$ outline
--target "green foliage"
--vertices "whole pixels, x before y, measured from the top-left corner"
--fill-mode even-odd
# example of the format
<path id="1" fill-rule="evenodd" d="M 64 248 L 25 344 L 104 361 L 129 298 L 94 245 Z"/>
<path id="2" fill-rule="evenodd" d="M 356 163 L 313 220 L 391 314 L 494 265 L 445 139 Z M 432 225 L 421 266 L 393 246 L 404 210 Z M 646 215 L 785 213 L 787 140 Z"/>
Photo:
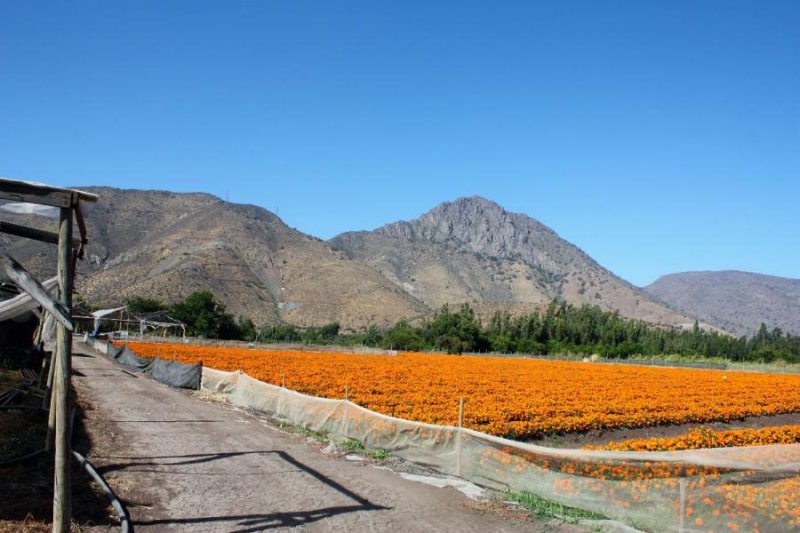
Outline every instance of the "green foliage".
<path id="1" fill-rule="evenodd" d="M 251 319 L 241 316 L 238 319 L 237 327 L 238 329 L 238 337 L 242 340 L 248 341 L 252 341 L 256 339 L 257 334 L 255 325 Z"/>
<path id="2" fill-rule="evenodd" d="M 301 330 L 292 325 L 286 324 L 271 325 L 261 328 L 257 335 L 256 340 L 260 342 L 268 343 L 273 342 L 283 342 L 294 343 L 299 342 L 315 344 L 331 344 L 348 340 L 343 338 L 339 334 L 340 326 L 336 321 L 319 327 L 312 327 Z M 368 339 L 365 335 L 363 338 Z"/>
<path id="3" fill-rule="evenodd" d="M 318 443 L 328 442 L 329 439 L 326 433 L 317 432 L 306 428 L 302 426 L 296 426 L 286 425 L 291 429 L 292 429 L 297 433 Z"/>
<path id="4" fill-rule="evenodd" d="M 137 297 L 133 297 L 128 299 L 126 304 L 128 308 L 128 312 L 138 316 L 161 311 L 167 310 L 167 307 L 164 303 L 154 299 Z"/>
<path id="5" fill-rule="evenodd" d="M 383 343 L 384 334 L 380 329 L 373 325 L 368 328 L 366 332 L 351 335 L 346 338 L 349 344 L 354 345 L 377 346 L 381 346 Z M 346 340 L 344 339 L 340 337 L 341 340 Z"/>
<path id="6" fill-rule="evenodd" d="M 419 329 L 412 326 L 406 321 L 400 321 L 392 328 L 384 334 L 381 346 L 386 349 L 402 350 L 407 351 L 420 351 L 426 349 L 426 343 L 420 336 Z"/>
<path id="7" fill-rule="evenodd" d="M 366 449 L 363 443 L 356 439 L 346 438 L 336 444 L 342 451 L 347 452 L 362 452 Z"/>
<path id="8" fill-rule="evenodd" d="M 172 306 L 170 313 L 172 317 L 186 324 L 188 335 L 208 338 L 227 339 L 241 339 L 241 333 L 232 315 L 225 312 L 225 306 L 216 300 L 210 291 L 199 291 L 192 294 L 183 301 Z"/>
<path id="9" fill-rule="evenodd" d="M 223 339 L 239 339 L 267 343 L 278 342 L 320 344 L 363 345 L 405 351 L 445 351 L 449 353 L 486 352 L 537 354 L 568 354 L 580 356 L 598 355 L 609 358 L 648 358 L 669 354 L 682 359 L 708 360 L 713 358 L 736 362 L 791 363 L 800 362 L 800 336 L 788 335 L 778 328 L 770 331 L 764 324 L 753 338 L 736 338 L 714 332 L 706 332 L 696 323 L 690 331 L 657 327 L 588 305 L 577 307 L 554 299 L 544 311 L 515 317 L 506 312 L 497 312 L 484 327 L 467 304 L 454 311 L 445 304 L 430 320 L 414 325 L 404 320 L 385 330 L 373 326 L 364 332 L 342 335 L 340 325 L 334 322 L 322 326 L 301 329 L 289 324 L 269 325 L 258 330 L 250 318 L 240 317 L 236 321 L 208 291 L 200 291 L 168 309 L 174 318 L 185 323 L 189 335 Z M 156 300 L 132 297 L 127 303 L 133 314 L 164 310 L 165 306 Z"/>
<path id="10" fill-rule="evenodd" d="M 559 519 L 571 523 L 576 523 L 581 520 L 604 520 L 608 518 L 597 513 L 573 507 L 567 506 L 555 501 L 548 500 L 528 491 L 510 492 L 506 494 L 506 499 L 517 502 L 521 506 L 530 511 L 537 519 Z"/>
<path id="11" fill-rule="evenodd" d="M 423 338 L 436 349 L 453 353 L 462 353 L 466 351 L 485 351 L 490 344 L 483 335 L 480 323 L 476 318 L 474 312 L 468 305 L 464 304 L 455 314 L 451 312 L 446 304 L 435 315 L 431 322 L 426 325 L 423 331 Z"/>
<path id="12" fill-rule="evenodd" d="M 314 344 L 330 344 L 336 341 L 339 335 L 340 325 L 334 322 L 316 328 L 314 327 L 306 329 L 301 336 L 303 341 Z"/>
<path id="13" fill-rule="evenodd" d="M 345 438 L 344 440 L 337 442 L 337 446 L 345 453 L 353 453 L 371 458 L 377 460 L 384 460 L 388 458 L 390 454 L 387 450 L 381 449 L 373 449 L 365 447 L 363 443 L 357 439 Z"/>
<path id="14" fill-rule="evenodd" d="M 454 312 L 447 306 L 442 307 L 432 319 L 416 327 L 403 320 L 381 334 L 373 329 L 369 334 L 338 338 L 342 344 L 357 339 L 358 343 L 392 349 L 415 351 L 437 350 L 453 353 L 493 351 L 503 353 L 598 355 L 613 358 L 652 357 L 667 353 L 680 358 L 719 358 L 730 361 L 769 362 L 775 361 L 794 362 L 800 361 L 800 337 L 785 334 L 779 329 L 769 330 L 764 326 L 752 339 L 736 338 L 714 332 L 703 331 L 697 323 L 690 331 L 652 326 L 641 321 L 624 318 L 617 312 L 604 311 L 596 306 L 585 305 L 578 307 L 553 300 L 543 312 L 515 317 L 506 312 L 497 312 L 484 328 L 467 305 Z"/>
<path id="15" fill-rule="evenodd" d="M 279 325 L 272 325 L 261 328 L 257 335 L 257 341 L 266 343 L 275 342 L 298 342 L 303 339 L 299 331 L 292 325 L 281 324 Z"/>

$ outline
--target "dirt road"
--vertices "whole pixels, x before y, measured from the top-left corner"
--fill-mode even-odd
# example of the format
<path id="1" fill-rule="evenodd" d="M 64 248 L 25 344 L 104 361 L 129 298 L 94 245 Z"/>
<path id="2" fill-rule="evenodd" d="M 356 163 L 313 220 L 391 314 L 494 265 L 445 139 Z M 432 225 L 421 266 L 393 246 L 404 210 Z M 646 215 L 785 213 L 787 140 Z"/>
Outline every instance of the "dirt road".
<path id="1" fill-rule="evenodd" d="M 325 455 L 295 435 L 285 433 L 259 417 L 221 403 L 201 400 L 186 392 L 169 388 L 147 378 L 135 376 L 106 358 L 84 349 L 74 359 L 75 383 L 79 396 L 94 406 L 83 422 L 92 447 L 89 457 L 126 503 L 137 531 L 185 530 L 198 531 L 257 531 L 285 527 L 298 527 L 311 531 L 453 531 L 473 532 L 539 530 L 541 523 L 507 521 L 495 513 L 473 510 L 464 496 L 453 488 L 437 488 L 401 478 L 396 472 Z"/>

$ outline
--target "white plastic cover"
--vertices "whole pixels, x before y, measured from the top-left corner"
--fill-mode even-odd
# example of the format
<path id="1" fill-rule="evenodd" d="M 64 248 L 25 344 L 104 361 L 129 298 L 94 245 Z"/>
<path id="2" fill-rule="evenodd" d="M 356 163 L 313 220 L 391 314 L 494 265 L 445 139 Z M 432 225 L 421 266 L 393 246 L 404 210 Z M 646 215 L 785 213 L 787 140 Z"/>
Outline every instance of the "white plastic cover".
<path id="1" fill-rule="evenodd" d="M 40 306 L 26 291 L 22 293 L 10 299 L 0 302 L 0 321 L 8 320 L 33 310 Z M 51 295 L 58 285 L 58 278 L 54 277 L 41 284 Z"/>
<path id="2" fill-rule="evenodd" d="M 58 219 L 60 215 L 60 209 L 57 207 L 31 203 L 17 202 L 13 202 L 0 205 L 0 210 L 11 213 L 20 214 L 32 214 L 51 218 Z"/>

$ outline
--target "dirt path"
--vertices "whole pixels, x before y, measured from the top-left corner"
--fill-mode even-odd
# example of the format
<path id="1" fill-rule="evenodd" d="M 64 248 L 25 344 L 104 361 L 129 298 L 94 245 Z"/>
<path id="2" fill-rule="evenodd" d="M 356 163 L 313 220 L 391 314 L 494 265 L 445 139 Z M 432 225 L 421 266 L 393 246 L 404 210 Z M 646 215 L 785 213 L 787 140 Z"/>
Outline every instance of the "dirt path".
<path id="1" fill-rule="evenodd" d="M 75 383 L 79 396 L 94 406 L 83 422 L 91 444 L 90 460 L 97 466 L 128 506 L 137 531 L 185 530 L 200 531 L 256 531 L 284 527 L 298 527 L 312 531 L 489 531 L 552 530 L 576 531 L 571 527 L 504 520 L 498 513 L 476 511 L 465 497 L 452 488 L 441 489 L 405 479 L 391 471 L 327 456 L 294 435 L 288 434 L 252 415 L 225 404 L 201 400 L 186 392 L 169 388 L 147 378 L 134 376 L 104 357 L 84 350 L 74 358 Z"/>

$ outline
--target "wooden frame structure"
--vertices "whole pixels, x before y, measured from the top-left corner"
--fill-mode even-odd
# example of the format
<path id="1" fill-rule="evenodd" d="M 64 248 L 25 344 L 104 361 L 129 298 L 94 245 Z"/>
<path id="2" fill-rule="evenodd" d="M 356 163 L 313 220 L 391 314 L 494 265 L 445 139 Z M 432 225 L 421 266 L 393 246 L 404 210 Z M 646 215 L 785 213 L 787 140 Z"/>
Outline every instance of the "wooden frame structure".
<path id="1" fill-rule="evenodd" d="M 0 178 L 0 200 L 51 207 L 58 210 L 58 232 L 52 232 L 0 221 L 0 232 L 57 245 L 58 249 L 57 264 L 59 295 L 58 299 L 52 298 L 42 284 L 14 259 L 4 252 L 0 253 L 0 269 L 57 321 L 54 352 L 51 358 L 48 385 L 50 389 L 50 412 L 46 447 L 48 451 L 55 450 L 53 514 L 53 532 L 69 532 L 71 521 L 71 490 L 70 467 L 72 457 L 70 437 L 71 433 L 70 407 L 72 339 L 73 325 L 71 313 L 75 266 L 76 260 L 82 256 L 86 242 L 86 228 L 81 208 L 81 202 L 97 202 L 98 196 L 86 192 L 50 186 L 44 184 Z M 73 219 L 77 222 L 80 238 L 73 238 Z"/>
<path id="2" fill-rule="evenodd" d="M 147 330 L 153 330 L 155 337 L 160 330 L 163 338 L 173 329 L 179 331 L 182 338 L 186 337 L 186 324 L 169 316 L 167 310 L 141 314 L 134 314 L 129 312 L 127 306 L 122 307 L 95 311 L 89 314 L 76 314 L 74 310 L 72 316 L 77 328 L 87 323 L 91 323 L 91 331 L 95 332 L 96 326 L 100 323 L 118 324 L 119 328 L 117 332 L 111 332 L 112 334 L 123 333 L 123 324 L 126 337 L 133 333 L 133 338 L 143 339 Z M 138 333 L 129 331 L 131 326 L 138 326 Z M 108 333 L 101 333 L 97 336 L 107 335 L 117 337 Z M 110 316 L 118 313 L 122 316 Z"/>

